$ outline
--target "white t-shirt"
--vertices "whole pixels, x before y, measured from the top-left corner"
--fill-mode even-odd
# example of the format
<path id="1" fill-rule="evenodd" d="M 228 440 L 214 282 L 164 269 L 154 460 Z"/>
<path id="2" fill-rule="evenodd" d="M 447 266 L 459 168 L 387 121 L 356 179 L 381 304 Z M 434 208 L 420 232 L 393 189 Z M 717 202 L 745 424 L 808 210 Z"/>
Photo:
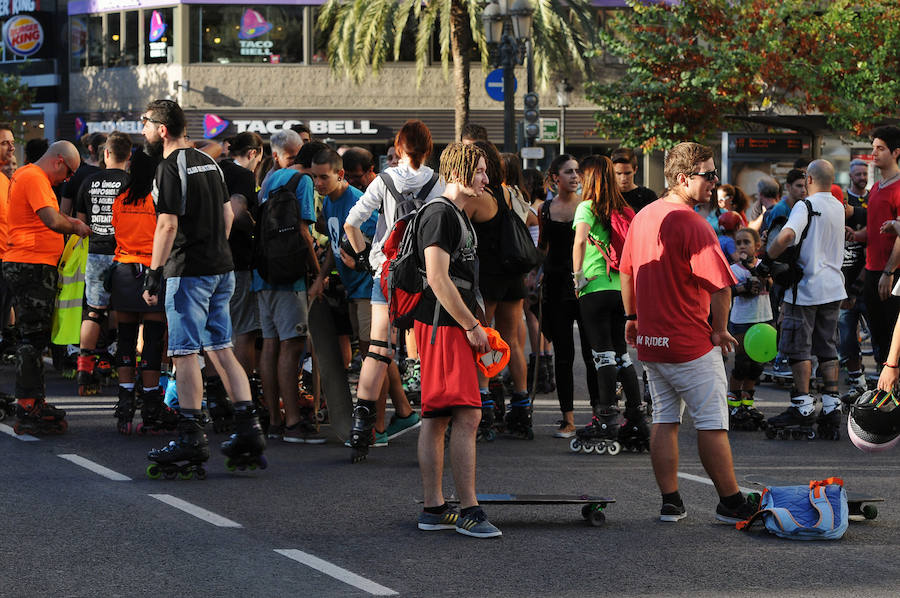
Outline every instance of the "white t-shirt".
<path id="1" fill-rule="evenodd" d="M 789 303 L 800 305 L 821 305 L 847 298 L 841 266 L 843 262 L 844 240 L 844 223 L 845 217 L 843 204 L 828 192 L 820 192 L 807 197 L 818 215 L 813 215 L 810 224 L 810 230 L 803 242 L 798 261 L 803 270 L 803 277 L 798 286 L 796 302 L 794 300 L 792 287 L 786 290 L 784 300 Z M 797 245 L 807 224 L 808 214 L 806 203 L 798 200 L 793 207 L 787 222 L 784 227 L 792 229 L 796 235 L 793 245 Z"/>
<path id="2" fill-rule="evenodd" d="M 771 321 L 773 317 L 768 290 L 763 290 L 758 296 L 745 296 L 735 295 L 730 315 L 730 322 L 737 324 L 752 324 Z M 738 262 L 729 266 L 740 284 L 750 278 L 751 272 Z"/>

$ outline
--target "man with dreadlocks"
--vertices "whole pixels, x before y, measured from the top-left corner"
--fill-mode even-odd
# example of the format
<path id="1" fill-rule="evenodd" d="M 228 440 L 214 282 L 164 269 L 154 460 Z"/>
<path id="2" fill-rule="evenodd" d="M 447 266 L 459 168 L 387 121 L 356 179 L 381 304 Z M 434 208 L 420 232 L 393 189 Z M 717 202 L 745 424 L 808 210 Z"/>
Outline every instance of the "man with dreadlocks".
<path id="1" fill-rule="evenodd" d="M 428 284 L 416 309 L 414 329 L 421 362 L 421 394 L 423 422 L 419 438 L 418 455 L 424 490 L 424 509 L 418 518 L 418 528 L 424 530 L 456 529 L 459 533 L 480 538 L 498 537 L 502 533 L 490 523 L 475 498 L 476 433 L 481 417 L 481 405 L 474 351 L 481 353 L 489 351 L 487 336 L 477 316 L 476 237 L 470 221 L 463 210 L 467 202 L 481 193 L 488 182 L 485 157 L 481 149 L 454 142 L 443 151 L 440 161 L 440 174 L 446 183 L 444 195 L 426 204 L 417 218 L 416 244 L 419 263 L 424 265 Z M 461 510 L 457 511 L 445 502 L 442 492 L 443 457 L 445 432 L 451 420 L 453 424 L 450 437 L 452 470 Z"/>

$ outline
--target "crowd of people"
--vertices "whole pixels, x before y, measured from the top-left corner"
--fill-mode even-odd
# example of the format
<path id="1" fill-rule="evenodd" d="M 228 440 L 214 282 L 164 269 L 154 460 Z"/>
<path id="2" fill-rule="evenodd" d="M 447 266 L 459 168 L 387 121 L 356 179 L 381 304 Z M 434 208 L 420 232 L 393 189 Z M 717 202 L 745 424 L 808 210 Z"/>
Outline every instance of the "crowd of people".
<path id="1" fill-rule="evenodd" d="M 686 406 L 698 431 L 698 450 L 719 495 L 717 518 L 732 523 L 753 514 L 735 482 L 727 431 L 766 429 L 768 436 L 839 437 L 842 407 L 867 389 L 857 329 L 865 317 L 885 391 L 897 380 L 900 333 L 894 332 L 900 301 L 893 293 L 900 256 L 900 128 L 889 126 L 873 130 L 873 159 L 883 178 L 868 190 L 868 164 L 854 159 L 846 192 L 835 185 L 834 167 L 824 159 L 795 165 L 783 184 L 764 176 L 753 193 L 720 182 L 710 147 L 684 142 L 667 152 L 663 195 L 634 184 L 638 163 L 633 151 L 622 147 L 609 155 L 557 156 L 544 174 L 497 150 L 482 127 L 472 124 L 437 157 L 425 122 L 409 120 L 398 133 L 381 174 L 370 151 L 357 147 L 334 148 L 313 138 L 303 125 L 277 132 L 267 142 L 251 131 L 218 143 L 188 139 L 183 110 L 172 100 L 156 100 L 142 114 L 144 145 L 119 132 L 86 136 L 82 153 L 69 141 L 58 141 L 16 170 L 12 127 L 0 124 L 0 176 L 0 304 L 4 343 L 15 345 L 17 433 L 65 433 L 65 414 L 45 398 L 43 364 L 58 294 L 58 265 L 66 239 L 88 238 L 76 383 L 81 394 L 98 393 L 100 376 L 115 369 L 119 388 L 115 414 L 119 433 L 176 431 L 178 439 L 150 452 L 151 475 L 205 475 L 207 416 L 232 435 L 221 446 L 231 465 L 265 467 L 265 439 L 322 445 L 315 399 L 304 364 L 316 348 L 308 313 L 322 301 L 336 329 L 342 364 L 356 390 L 348 442 L 354 463 L 366 459 L 370 449 L 421 426 L 418 451 L 426 502 L 417 524 L 424 530 L 453 529 L 479 538 L 501 535 L 476 502 L 474 446 L 503 432 L 531 439 L 534 394 L 556 391 L 561 417 L 554 435 L 585 451 L 649 450 L 662 498 L 661 520 L 678 521 L 687 513 L 678 491 L 678 429 Z M 393 227 L 416 211 L 414 245 L 424 287 L 409 330 L 397 330 L 388 303 L 387 242 Z M 754 405 L 754 391 L 764 367 L 745 351 L 743 335 L 761 322 L 780 329 L 774 371 L 793 378 L 789 407 L 767 421 Z M 486 326 L 496 327 L 511 353 L 506 373 L 489 380 L 476 366 L 476 355 L 490 351 Z M 510 270 L 509 229 L 523 227 L 542 257 L 531 271 Z M 593 417 L 582 426 L 574 420 L 576 323 Z M 447 504 L 441 492 L 445 438 L 449 438 L 459 510 Z M 814 373 L 823 380 L 820 414 L 809 386 Z M 851 391 L 841 398 L 837 384 L 843 366 Z M 727 377 L 722 354 L 736 351 L 733 371 Z M 643 386 L 627 345 L 635 348 L 644 373 Z M 167 394 L 162 375 L 174 372 L 175 384 Z"/>

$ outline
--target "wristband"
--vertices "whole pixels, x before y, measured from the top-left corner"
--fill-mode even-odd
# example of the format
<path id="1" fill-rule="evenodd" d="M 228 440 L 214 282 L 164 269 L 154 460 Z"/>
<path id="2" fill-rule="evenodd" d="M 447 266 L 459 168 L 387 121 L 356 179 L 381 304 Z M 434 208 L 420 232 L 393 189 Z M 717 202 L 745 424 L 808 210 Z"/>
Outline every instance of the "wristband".
<path id="1" fill-rule="evenodd" d="M 148 269 L 145 271 L 143 288 L 149 295 L 154 296 L 158 295 L 161 284 L 163 270 L 162 266 L 155 269 Z"/>
<path id="2" fill-rule="evenodd" d="M 636 314 L 633 314 L 629 315 L 625 315 L 624 319 L 627 321 L 635 321 L 637 320 L 637 316 Z"/>
<path id="3" fill-rule="evenodd" d="M 888 368 L 895 369 L 896 369 L 900 368 L 900 364 L 891 365 L 885 362 L 883 365 Z"/>
<path id="4" fill-rule="evenodd" d="M 470 332 L 477 328 L 480 324 L 480 322 L 475 322 L 477 323 L 470 328 L 465 330 L 467 331 L 465 332 Z"/>
<path id="5" fill-rule="evenodd" d="M 894 271 L 886 271 L 886 270 L 882 272 L 882 274 L 890 277 L 894 275 Z"/>

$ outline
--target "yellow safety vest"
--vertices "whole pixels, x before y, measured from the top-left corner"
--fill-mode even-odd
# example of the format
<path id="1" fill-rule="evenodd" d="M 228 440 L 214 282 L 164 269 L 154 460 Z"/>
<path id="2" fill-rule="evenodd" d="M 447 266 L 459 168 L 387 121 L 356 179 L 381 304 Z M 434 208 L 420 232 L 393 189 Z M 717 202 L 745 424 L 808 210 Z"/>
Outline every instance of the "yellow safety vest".
<path id="1" fill-rule="evenodd" d="M 85 286 L 85 272 L 88 254 L 88 238 L 82 238 L 71 234 L 63 252 L 58 267 L 59 274 L 58 293 L 53 317 L 51 342 L 58 345 L 79 344 Z"/>

